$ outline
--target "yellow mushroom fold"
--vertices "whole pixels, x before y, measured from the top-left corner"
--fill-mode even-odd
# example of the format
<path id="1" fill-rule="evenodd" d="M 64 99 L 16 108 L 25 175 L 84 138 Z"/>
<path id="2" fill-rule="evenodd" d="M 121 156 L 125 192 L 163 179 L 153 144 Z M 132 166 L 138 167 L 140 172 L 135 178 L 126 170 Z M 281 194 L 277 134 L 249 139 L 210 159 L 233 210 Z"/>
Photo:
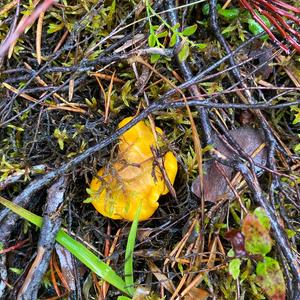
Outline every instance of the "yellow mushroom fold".
<path id="1" fill-rule="evenodd" d="M 161 172 L 158 166 L 154 166 L 154 157 L 151 148 L 156 146 L 155 138 L 151 129 L 145 122 L 141 121 L 135 125 L 121 136 L 119 140 L 117 158 L 115 163 L 110 166 L 101 168 L 97 174 L 97 177 L 93 178 L 90 186 L 92 202 L 97 211 L 103 215 L 113 219 L 122 219 L 132 221 L 140 204 L 141 210 L 139 216 L 140 221 L 149 219 L 159 206 L 158 201 L 160 196 L 168 193 L 169 191 Z M 169 180 L 173 185 L 177 171 L 177 161 L 172 152 L 167 152 L 164 156 L 163 161 L 165 170 Z M 122 127 L 132 120 L 132 116 L 120 121 L 118 128 Z M 156 126 L 156 132 L 159 136 L 164 132 Z"/>

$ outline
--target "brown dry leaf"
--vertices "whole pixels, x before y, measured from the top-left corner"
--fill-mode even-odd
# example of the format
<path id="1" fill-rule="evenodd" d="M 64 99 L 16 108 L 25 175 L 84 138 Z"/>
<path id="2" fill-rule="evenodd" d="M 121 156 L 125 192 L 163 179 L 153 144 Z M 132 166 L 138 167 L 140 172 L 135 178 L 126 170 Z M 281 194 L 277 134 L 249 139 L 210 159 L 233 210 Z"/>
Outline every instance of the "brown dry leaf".
<path id="1" fill-rule="evenodd" d="M 261 76 L 262 80 L 266 80 L 269 78 L 273 71 L 273 67 L 271 65 L 272 61 L 271 59 L 273 55 L 273 52 L 271 48 L 265 47 L 260 42 L 258 43 L 254 43 L 254 44 L 248 55 L 250 59 L 251 58 L 255 59 L 252 63 L 254 64 L 254 70 L 253 68 L 254 74 L 257 76 Z M 265 65 L 262 65 L 269 59 L 270 63 Z"/>
<path id="2" fill-rule="evenodd" d="M 91 72 L 90 71 L 89 76 L 94 76 L 107 81 L 111 81 L 111 80 L 116 83 L 124 83 L 126 82 L 122 80 L 114 75 L 116 73 L 113 73 L 113 75 L 104 74 L 95 72 Z"/>
<path id="3" fill-rule="evenodd" d="M 154 276 L 155 276 L 160 283 L 168 292 L 173 293 L 174 293 L 175 289 L 175 287 L 172 281 L 164 274 L 161 271 L 152 261 L 147 261 L 149 267 Z"/>
<path id="4" fill-rule="evenodd" d="M 209 294 L 207 291 L 200 288 L 196 288 L 194 286 L 184 298 L 184 300 L 206 300 L 208 298 Z"/>
<path id="5" fill-rule="evenodd" d="M 104 123 L 107 123 L 108 122 L 109 110 L 111 99 L 111 97 L 113 89 L 113 84 L 114 82 L 115 70 L 112 75 L 108 90 L 105 106 L 105 116 Z"/>
<path id="6" fill-rule="evenodd" d="M 69 102 L 71 102 L 73 98 L 74 94 L 74 86 L 75 82 L 74 79 L 71 79 L 69 83 L 69 89 L 68 98 Z"/>

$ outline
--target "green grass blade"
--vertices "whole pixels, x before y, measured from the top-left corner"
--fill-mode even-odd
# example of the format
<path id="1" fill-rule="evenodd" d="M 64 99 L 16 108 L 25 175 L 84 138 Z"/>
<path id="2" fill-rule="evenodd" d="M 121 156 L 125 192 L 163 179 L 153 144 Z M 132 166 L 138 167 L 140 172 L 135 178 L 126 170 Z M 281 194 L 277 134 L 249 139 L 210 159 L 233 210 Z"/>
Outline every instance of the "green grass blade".
<path id="1" fill-rule="evenodd" d="M 125 284 L 123 280 L 112 268 L 102 261 L 95 255 L 83 245 L 79 242 L 75 240 L 62 230 L 60 230 L 57 235 L 56 239 L 59 243 L 73 254 L 77 258 L 89 268 L 89 269 L 124 293 L 129 294 Z"/>
<path id="2" fill-rule="evenodd" d="M 59 231 L 55 240 L 68 250 L 78 259 L 92 271 L 109 283 L 114 286 L 118 289 L 126 294 L 132 295 L 127 288 L 124 281 L 114 270 L 101 260 L 83 245 L 79 242 L 75 240 L 62 230 Z M 7 200 L 0 196 L 0 203 L 28 221 L 34 224 L 40 228 L 42 224 L 42 218 L 17 205 L 12 202 Z"/>
<path id="3" fill-rule="evenodd" d="M 125 296 L 120 296 L 116 299 L 119 300 L 132 300 L 132 299 Z"/>
<path id="4" fill-rule="evenodd" d="M 128 238 L 127 243 L 125 255 L 125 264 L 124 268 L 125 278 L 125 282 L 127 286 L 127 289 L 130 295 L 133 295 L 134 291 L 134 286 L 133 265 L 133 255 L 135 244 L 139 217 L 141 210 L 141 201 L 135 215 L 132 225 L 131 226 L 131 227 Z"/>
<path id="5" fill-rule="evenodd" d="M 37 227 L 41 227 L 43 221 L 42 217 L 39 216 L 10 201 L 0 196 L 0 203 L 4 206 L 8 208 L 12 211 L 28 221 L 33 224 L 37 226 Z"/>

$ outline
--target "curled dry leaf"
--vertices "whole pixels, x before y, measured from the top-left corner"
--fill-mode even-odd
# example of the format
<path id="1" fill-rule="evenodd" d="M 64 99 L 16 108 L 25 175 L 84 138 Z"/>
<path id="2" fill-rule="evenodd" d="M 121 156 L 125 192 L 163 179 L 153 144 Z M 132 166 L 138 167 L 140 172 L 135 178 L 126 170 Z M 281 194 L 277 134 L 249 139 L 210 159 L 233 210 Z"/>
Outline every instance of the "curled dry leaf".
<path id="1" fill-rule="evenodd" d="M 229 180 L 233 179 L 234 172 L 233 168 L 222 165 L 215 161 L 208 161 L 204 165 L 203 189 L 205 200 L 207 201 L 216 202 L 225 196 L 229 198 L 233 198 L 233 194 L 228 185 L 223 173 L 224 173 Z M 264 142 L 264 137 L 261 131 L 247 127 L 242 127 L 238 129 L 232 130 L 228 132 L 236 142 L 244 151 L 246 153 L 251 156 Z M 227 146 L 222 139 L 215 135 L 213 138 L 214 143 L 213 147 L 224 156 L 229 157 L 235 155 L 234 151 Z M 266 165 L 266 151 L 264 147 L 257 155 L 253 157 L 254 163 L 261 165 Z M 192 183 L 192 192 L 200 198 L 200 181 L 198 176 Z M 261 171 L 261 168 L 256 167 L 257 172 Z M 220 169 L 224 170 L 222 173 Z"/>

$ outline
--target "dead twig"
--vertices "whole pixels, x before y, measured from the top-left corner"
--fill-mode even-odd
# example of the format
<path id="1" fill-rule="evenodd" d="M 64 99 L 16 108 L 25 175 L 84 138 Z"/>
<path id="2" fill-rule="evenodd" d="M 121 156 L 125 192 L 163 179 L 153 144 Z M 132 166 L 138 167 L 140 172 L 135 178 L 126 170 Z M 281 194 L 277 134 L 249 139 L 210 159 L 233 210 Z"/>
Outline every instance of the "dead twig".
<path id="1" fill-rule="evenodd" d="M 37 255 L 29 271 L 21 289 L 18 294 L 17 299 L 28 300 L 37 298 L 38 291 L 44 275 L 48 268 L 49 263 L 54 245 L 56 236 L 61 224 L 59 209 L 64 200 L 64 195 L 67 185 L 67 179 L 64 177 L 60 177 L 60 179 L 53 184 L 48 190 L 48 194 L 46 208 L 44 213 L 43 224 L 40 232 L 40 236 L 38 244 Z"/>

